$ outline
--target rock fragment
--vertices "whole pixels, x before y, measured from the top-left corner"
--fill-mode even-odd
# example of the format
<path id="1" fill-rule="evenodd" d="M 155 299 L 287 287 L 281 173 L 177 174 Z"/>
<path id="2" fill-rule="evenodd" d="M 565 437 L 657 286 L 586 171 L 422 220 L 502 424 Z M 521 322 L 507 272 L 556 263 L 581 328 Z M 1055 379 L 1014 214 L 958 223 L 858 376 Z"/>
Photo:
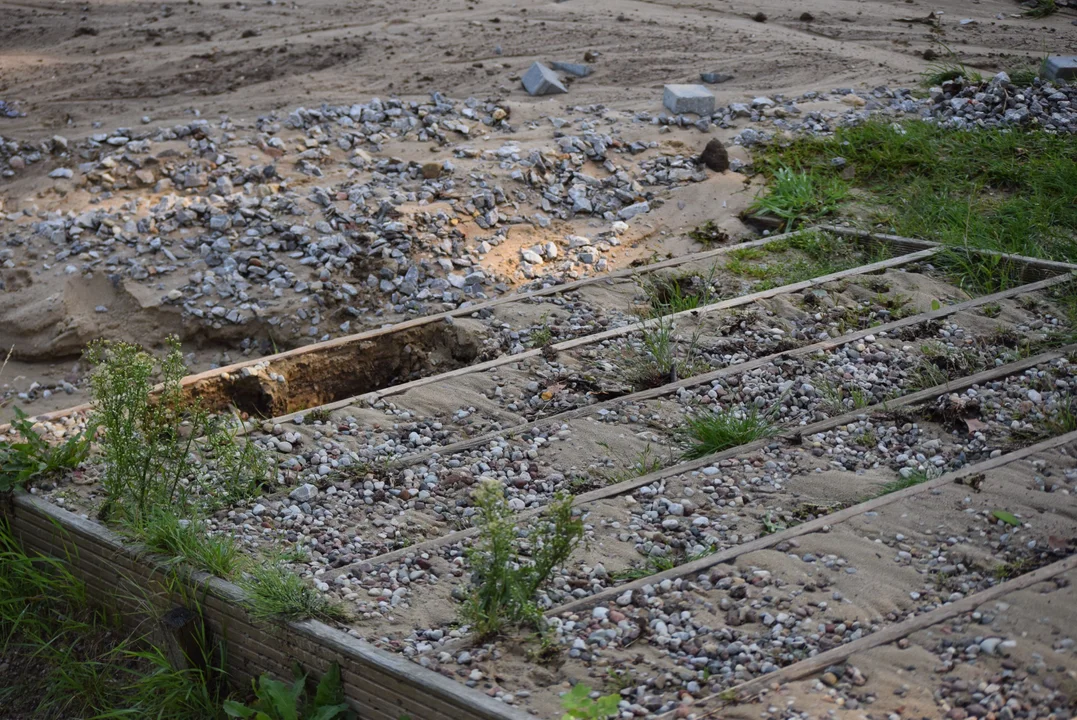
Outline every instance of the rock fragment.
<path id="1" fill-rule="evenodd" d="M 700 162 L 710 169 L 715 172 L 723 172 L 729 168 L 729 160 L 728 153 L 721 140 L 714 138 L 707 143 L 700 157 Z"/>

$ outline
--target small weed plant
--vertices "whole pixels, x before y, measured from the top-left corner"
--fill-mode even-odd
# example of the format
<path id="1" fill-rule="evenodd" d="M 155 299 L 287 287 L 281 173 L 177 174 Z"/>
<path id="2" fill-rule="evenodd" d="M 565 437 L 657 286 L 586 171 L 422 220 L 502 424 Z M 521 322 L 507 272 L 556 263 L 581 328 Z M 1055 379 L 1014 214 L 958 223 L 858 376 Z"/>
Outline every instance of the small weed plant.
<path id="1" fill-rule="evenodd" d="M 690 446 L 683 456 L 687 459 L 696 459 L 773 435 L 777 431 L 768 418 L 753 408 L 746 411 L 721 410 L 699 413 L 688 418 L 684 432 L 688 437 Z"/>
<path id="2" fill-rule="evenodd" d="M 519 537 L 513 512 L 505 500 L 503 488 L 496 481 L 486 481 L 476 490 L 474 500 L 477 511 L 478 536 L 467 555 L 471 570 L 471 594 L 462 607 L 462 618 L 479 637 L 486 637 L 499 633 L 509 625 L 526 625 L 542 629 L 542 615 L 535 601 L 536 593 L 555 569 L 566 561 L 581 541 L 584 531 L 582 520 L 573 513 L 571 496 L 559 494 L 549 506 L 545 516 L 532 522 L 524 537 Z"/>
<path id="3" fill-rule="evenodd" d="M 760 536 L 768 536 L 787 529 L 787 525 L 775 518 L 771 511 L 767 511 L 765 515 L 761 518 L 762 528 L 760 532 Z"/>
<path id="4" fill-rule="evenodd" d="M 105 496 L 100 512 L 101 518 L 138 530 L 149 523 L 157 509 L 166 508 L 180 517 L 191 518 L 210 508 L 251 496 L 275 474 L 272 463 L 257 446 L 238 437 L 238 422 L 228 417 L 214 417 L 186 397 L 180 382 L 186 373 L 179 342 L 172 337 L 165 357 L 158 363 L 152 356 L 129 343 L 100 341 L 91 345 L 86 356 L 96 367 L 91 379 L 93 420 L 101 427 L 104 470 L 101 481 Z M 154 394 L 154 377 L 161 377 L 161 388 Z"/>
<path id="5" fill-rule="evenodd" d="M 553 331 L 548 325 L 544 324 L 534 328 L 530 331 L 529 344 L 530 348 L 541 348 L 545 347 L 553 342 Z"/>
<path id="6" fill-rule="evenodd" d="M 34 430 L 34 424 L 20 408 L 15 408 L 16 417 L 11 424 L 11 432 L 20 439 L 13 441 L 0 441 L 0 493 L 11 491 L 14 487 L 23 487 L 34 480 L 61 471 L 75 468 L 88 457 L 94 432 L 92 428 L 68 437 L 62 444 L 53 445 Z"/>
<path id="7" fill-rule="evenodd" d="M 625 468 L 609 473 L 606 477 L 608 484 L 616 484 L 644 476 L 662 469 L 667 464 L 658 453 L 653 450 L 649 443 L 644 449 L 638 453 L 634 462 Z"/>
<path id="8" fill-rule="evenodd" d="M 728 242 L 730 238 L 727 232 L 723 230 L 712 220 L 708 220 L 688 233 L 689 237 L 705 245 L 709 245 Z"/>
<path id="9" fill-rule="evenodd" d="M 180 384 L 185 371 L 178 341 L 171 340 L 168 354 L 159 366 L 164 387 L 156 399 L 151 396 L 156 364 L 151 356 L 132 344 L 100 341 L 91 345 L 86 354 L 88 360 L 97 366 L 91 378 L 91 390 L 94 409 L 93 417 L 103 430 L 104 471 L 100 481 L 106 497 L 100 512 L 103 520 L 118 519 L 138 528 L 149 518 L 152 508 L 173 507 L 183 512 L 188 506 L 189 476 L 195 472 L 192 457 L 195 440 L 206 426 L 208 415 L 196 409 L 188 411 Z"/>
<path id="10" fill-rule="evenodd" d="M 626 374 L 633 386 L 639 389 L 647 389 L 674 382 L 680 378 L 689 377 L 700 371 L 705 364 L 699 356 L 698 347 L 699 338 L 698 333 L 685 343 L 686 347 L 683 353 L 679 352 L 680 340 L 677 335 L 673 319 L 668 316 L 661 316 L 653 319 L 641 328 L 641 342 L 642 348 L 629 353 L 627 360 Z"/>
<path id="11" fill-rule="evenodd" d="M 569 692 L 562 695 L 561 700 L 562 708 L 566 711 L 561 720 L 604 720 L 617 715 L 620 699 L 619 695 L 613 694 L 602 696 L 595 699 L 591 698 L 591 688 L 582 684 L 576 684 Z"/>
<path id="12" fill-rule="evenodd" d="M 290 685 L 273 679 L 265 674 L 252 682 L 255 701 L 249 706 L 233 700 L 224 701 L 223 709 L 229 718 L 251 718 L 255 720 L 352 720 L 357 717 L 347 704 L 344 696 L 339 665 L 334 662 L 320 680 L 312 698 L 307 695 L 307 677 L 297 665 L 294 669 L 294 680 Z"/>
<path id="13" fill-rule="evenodd" d="M 327 423 L 332 419 L 331 411 L 325 408 L 315 408 L 308 411 L 305 416 L 305 419 L 312 423 Z"/>
<path id="14" fill-rule="evenodd" d="M 269 455 L 253 443 L 239 438 L 241 423 L 236 417 L 214 417 L 207 426 L 207 435 L 200 449 L 212 464 L 213 483 L 209 490 L 215 494 L 207 503 L 214 508 L 256 496 L 261 488 L 276 474 Z"/>

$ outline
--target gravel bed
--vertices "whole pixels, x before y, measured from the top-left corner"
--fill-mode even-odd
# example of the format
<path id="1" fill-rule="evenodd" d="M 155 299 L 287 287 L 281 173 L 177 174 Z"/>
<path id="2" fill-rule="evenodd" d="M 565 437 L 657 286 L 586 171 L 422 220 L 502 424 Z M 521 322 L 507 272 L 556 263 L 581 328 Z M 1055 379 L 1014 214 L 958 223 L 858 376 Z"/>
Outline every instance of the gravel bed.
<path id="1" fill-rule="evenodd" d="M 1023 717 L 1065 718 L 1075 710 L 1071 675 L 1077 643 L 1065 618 L 1042 615 L 1045 603 L 1061 608 L 1074 606 L 1073 572 L 1069 572 L 1025 590 L 1011 594 L 885 647 L 857 654 L 842 664 L 828 667 L 813 679 L 799 682 L 761 700 L 754 716 L 774 720 L 807 720 L 820 716 L 818 707 L 870 710 L 891 717 L 909 706 L 947 720 L 1012 720 Z M 894 658 L 910 658 L 914 663 L 901 674 L 893 672 Z M 707 706 L 698 706 L 687 717 L 701 717 Z M 1029 622 L 1042 626 L 1036 633 L 1028 633 Z"/>

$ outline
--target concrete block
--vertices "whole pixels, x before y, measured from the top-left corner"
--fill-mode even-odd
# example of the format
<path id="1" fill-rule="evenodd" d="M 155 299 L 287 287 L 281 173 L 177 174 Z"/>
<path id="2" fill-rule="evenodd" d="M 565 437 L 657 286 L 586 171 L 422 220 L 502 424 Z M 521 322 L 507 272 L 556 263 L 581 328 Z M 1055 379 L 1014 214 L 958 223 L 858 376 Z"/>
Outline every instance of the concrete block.
<path id="1" fill-rule="evenodd" d="M 591 66 L 585 64 L 568 62 L 554 61 L 551 64 L 554 69 L 579 77 L 586 77 L 593 73 L 593 69 Z"/>
<path id="2" fill-rule="evenodd" d="M 1043 75 L 1045 79 L 1054 80 L 1072 80 L 1077 78 L 1077 55 L 1063 56 L 1060 55 L 1056 56 L 1049 56 L 1044 65 Z"/>
<path id="3" fill-rule="evenodd" d="M 534 62 L 522 78 L 522 84 L 530 95 L 537 96 L 553 94 L 566 93 L 567 90 L 553 70 L 538 62 Z"/>
<path id="4" fill-rule="evenodd" d="M 708 115 L 713 114 L 715 106 L 715 96 L 702 85 L 673 84 L 664 86 L 663 105 L 674 114 L 685 114 Z"/>

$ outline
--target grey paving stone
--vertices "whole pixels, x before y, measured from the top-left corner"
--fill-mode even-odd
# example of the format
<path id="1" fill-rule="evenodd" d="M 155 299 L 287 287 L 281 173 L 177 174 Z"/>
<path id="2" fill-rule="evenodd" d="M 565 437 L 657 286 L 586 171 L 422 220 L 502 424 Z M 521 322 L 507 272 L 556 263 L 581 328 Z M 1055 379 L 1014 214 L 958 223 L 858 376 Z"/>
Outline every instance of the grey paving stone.
<path id="1" fill-rule="evenodd" d="M 535 61 L 522 78 L 522 84 L 530 95 L 537 96 L 553 94 L 566 93 L 567 90 L 554 71 L 541 63 Z"/>
<path id="2" fill-rule="evenodd" d="M 589 65 L 580 63 L 576 63 L 557 61 L 550 63 L 554 69 L 579 77 L 586 77 L 593 73 L 593 68 Z"/>
<path id="3" fill-rule="evenodd" d="M 1077 77 L 1077 55 L 1064 56 L 1060 55 L 1058 56 L 1049 56 L 1045 62 L 1044 71 L 1044 78 L 1052 80 L 1071 80 Z"/>
<path id="4" fill-rule="evenodd" d="M 676 84 L 664 86 L 663 105 L 675 114 L 685 114 L 708 115 L 713 114 L 715 106 L 715 96 L 702 85 Z"/>

